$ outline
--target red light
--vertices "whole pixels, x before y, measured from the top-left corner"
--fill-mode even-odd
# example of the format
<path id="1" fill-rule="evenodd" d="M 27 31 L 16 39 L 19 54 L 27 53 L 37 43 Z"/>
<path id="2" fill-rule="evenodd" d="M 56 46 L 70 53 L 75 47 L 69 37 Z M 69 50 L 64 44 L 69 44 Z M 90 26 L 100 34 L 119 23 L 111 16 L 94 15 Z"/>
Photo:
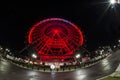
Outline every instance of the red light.
<path id="1" fill-rule="evenodd" d="M 54 34 L 58 34 L 59 32 L 59 30 L 54 30 Z"/>
<path id="2" fill-rule="evenodd" d="M 68 58 L 72 58 L 72 56 L 77 49 L 81 46 L 82 46 L 83 42 L 83 37 L 82 33 L 78 27 L 72 23 L 66 20 L 59 18 L 49 18 L 51 19 L 46 19 L 37 23 L 38 24 L 33 25 L 33 26 L 30 31 L 28 36 L 28 40 L 29 44 L 30 44 L 35 48 L 37 52 L 40 56 L 40 60 L 43 61 L 63 61 Z"/>

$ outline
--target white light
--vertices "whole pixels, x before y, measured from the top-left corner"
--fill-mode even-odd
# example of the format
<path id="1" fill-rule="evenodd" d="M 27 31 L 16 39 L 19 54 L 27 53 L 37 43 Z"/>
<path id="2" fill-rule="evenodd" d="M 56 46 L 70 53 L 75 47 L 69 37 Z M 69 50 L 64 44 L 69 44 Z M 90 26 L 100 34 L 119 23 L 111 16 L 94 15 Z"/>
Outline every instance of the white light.
<path id="1" fill-rule="evenodd" d="M 8 48 L 4 49 L 8 52 L 10 52 L 10 50 Z"/>
<path id="2" fill-rule="evenodd" d="M 114 5 L 116 2 L 116 0 L 110 0 L 110 4 Z"/>
<path id="3" fill-rule="evenodd" d="M 80 58 L 80 54 L 76 54 L 75 58 L 76 56 L 76 58 Z"/>
<path id="4" fill-rule="evenodd" d="M 113 47 L 116 48 L 116 46 Z"/>
<path id="5" fill-rule="evenodd" d="M 100 52 L 101 56 L 103 53 L 101 50 Z"/>
<path id="6" fill-rule="evenodd" d="M 1 46 L 0 50 L 4 49 L 2 48 Z"/>
<path id="7" fill-rule="evenodd" d="M 117 4 L 118 3 L 119 5 L 120 1 L 120 0 L 118 0 Z"/>
<path id="8" fill-rule="evenodd" d="M 117 41 L 120 43 L 120 40 Z"/>
<path id="9" fill-rule="evenodd" d="M 26 60 L 24 61 L 27 63 L 30 61 Z"/>
<path id="10" fill-rule="evenodd" d="M 51 64 L 50 67 L 51 69 L 55 69 L 55 65 Z"/>
<path id="11" fill-rule="evenodd" d="M 36 54 L 32 54 L 33 59 L 34 58 L 37 58 L 37 55 Z"/>
<path id="12" fill-rule="evenodd" d="M 33 64 L 33 62 L 31 61 L 28 63 Z"/>
<path id="13" fill-rule="evenodd" d="M 27 75 L 30 76 L 34 76 L 39 75 L 37 72 L 33 71 L 28 71 Z M 37 79 L 32 79 L 35 80 Z"/>
<path id="14" fill-rule="evenodd" d="M 6 50 L 7 51 L 8 51 L 7 47 Z"/>
<path id="15" fill-rule="evenodd" d="M 110 63 L 107 59 L 103 59 L 101 63 L 104 70 L 109 70 L 111 68 Z"/>
<path id="16" fill-rule="evenodd" d="M 73 74 L 75 78 L 75 80 L 84 80 L 87 76 L 88 72 L 86 70 L 82 69 L 81 70 L 77 70 L 76 69 L 75 74 Z"/>

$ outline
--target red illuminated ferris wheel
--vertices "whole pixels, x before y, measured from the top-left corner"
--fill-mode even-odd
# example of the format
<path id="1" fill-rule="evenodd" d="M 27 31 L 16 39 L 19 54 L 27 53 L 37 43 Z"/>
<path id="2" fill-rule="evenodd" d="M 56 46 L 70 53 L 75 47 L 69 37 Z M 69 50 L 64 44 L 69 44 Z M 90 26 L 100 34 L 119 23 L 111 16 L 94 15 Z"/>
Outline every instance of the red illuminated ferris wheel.
<path id="1" fill-rule="evenodd" d="M 70 22 L 66 20 L 59 18 L 48 18 L 50 19 L 46 19 L 39 22 L 32 26 L 32 27 L 29 32 L 28 37 L 28 42 L 36 51 L 40 56 L 40 60 L 43 61 L 65 61 L 65 59 L 73 58 L 72 57 L 73 55 L 76 50 L 78 50 L 79 47 L 83 45 L 83 35 L 81 31 L 77 26 Z"/>

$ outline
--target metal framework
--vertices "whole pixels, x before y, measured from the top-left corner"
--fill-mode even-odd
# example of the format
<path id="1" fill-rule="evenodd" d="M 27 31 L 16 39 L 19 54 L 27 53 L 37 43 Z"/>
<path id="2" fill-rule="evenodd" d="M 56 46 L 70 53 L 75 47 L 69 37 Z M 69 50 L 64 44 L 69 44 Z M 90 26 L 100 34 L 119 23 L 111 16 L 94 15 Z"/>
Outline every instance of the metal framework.
<path id="1" fill-rule="evenodd" d="M 83 35 L 81 31 L 77 26 L 70 22 L 66 20 L 59 18 L 50 18 L 39 22 L 32 26 L 32 27 L 29 32 L 28 37 L 28 43 L 33 46 L 33 47 L 37 52 L 40 56 L 40 60 L 43 61 L 70 61 L 75 51 L 81 46 L 82 46 L 83 42 Z"/>

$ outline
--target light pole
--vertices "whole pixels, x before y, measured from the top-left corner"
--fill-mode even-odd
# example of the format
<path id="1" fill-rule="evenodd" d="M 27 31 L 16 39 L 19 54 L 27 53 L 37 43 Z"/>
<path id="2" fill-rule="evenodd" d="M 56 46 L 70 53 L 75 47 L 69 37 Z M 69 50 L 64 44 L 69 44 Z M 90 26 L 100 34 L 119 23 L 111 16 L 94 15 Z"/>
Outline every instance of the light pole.
<path id="1" fill-rule="evenodd" d="M 39 57 L 34 53 L 32 55 L 32 59 L 34 65 L 35 60 Z"/>
<path id="2" fill-rule="evenodd" d="M 76 65 L 79 61 L 79 65 L 80 63 L 81 56 L 80 53 L 76 53 L 74 56 L 75 61 L 77 61 Z"/>

